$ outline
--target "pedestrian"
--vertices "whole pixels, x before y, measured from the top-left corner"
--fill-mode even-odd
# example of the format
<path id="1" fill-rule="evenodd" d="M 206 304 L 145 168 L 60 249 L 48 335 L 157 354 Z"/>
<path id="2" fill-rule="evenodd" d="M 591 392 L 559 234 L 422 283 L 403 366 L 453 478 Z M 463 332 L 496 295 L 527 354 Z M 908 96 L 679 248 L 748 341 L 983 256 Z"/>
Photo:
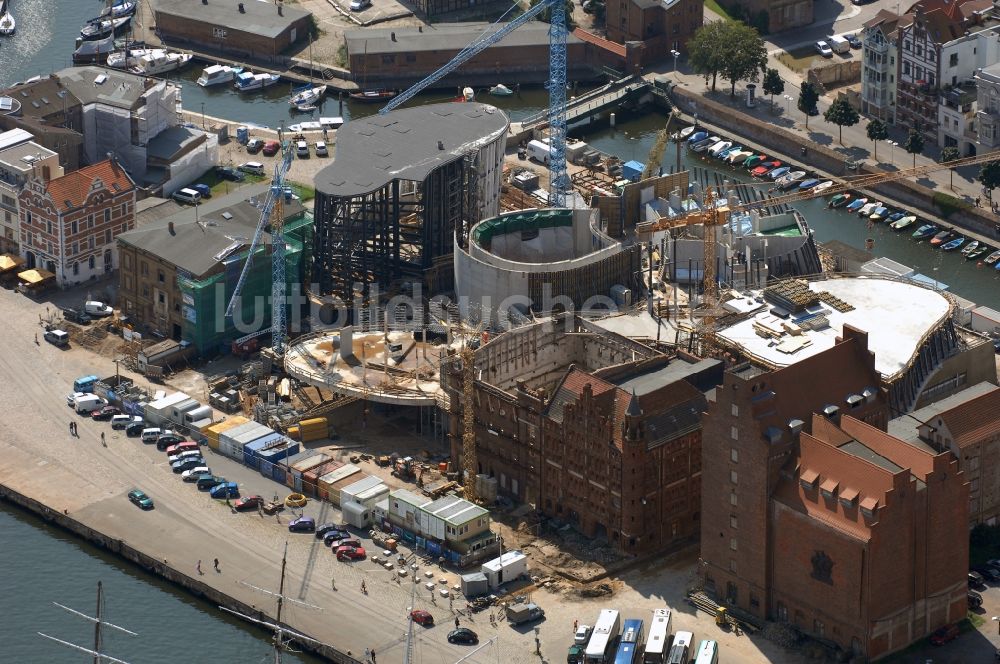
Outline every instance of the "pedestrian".
<path id="1" fill-rule="evenodd" d="M 458 616 L 456 616 L 454 622 L 456 630 L 458 627 L 459 629 L 460 623 L 460 621 Z"/>
<path id="2" fill-rule="evenodd" d="M 196 568 L 199 575 L 203 575 L 203 572 L 201 568 L 201 560 L 198 560 Z"/>
<path id="3" fill-rule="evenodd" d="M 976 207 L 981 207 L 981 197 L 977 196 L 975 200 L 975 203 Z"/>
<path id="4" fill-rule="evenodd" d="M 36 332 L 34 336 L 34 341 L 36 345 L 39 345 L 38 337 Z"/>
<path id="5" fill-rule="evenodd" d="M 370 648 L 366 648 L 365 653 L 365 662 L 369 661 L 371 657 L 371 652 Z"/>
<path id="6" fill-rule="evenodd" d="M 332 590 L 336 591 L 335 579 L 336 578 L 331 575 L 331 584 Z"/>
<path id="7" fill-rule="evenodd" d="M 72 436 L 73 434 L 74 436 L 74 424 L 75 423 L 71 422 L 69 424 L 69 430 Z"/>
<path id="8" fill-rule="evenodd" d="M 218 558 L 214 558 L 214 568 L 216 572 L 221 572 L 219 564 L 219 560 Z"/>
<path id="9" fill-rule="evenodd" d="M 101 432 L 101 441 L 103 446 L 105 447 L 107 446 L 106 444 L 105 433 L 103 432 Z"/>
<path id="10" fill-rule="evenodd" d="M 372 648 L 370 653 L 371 657 L 371 660 L 372 664 L 376 664 L 376 653 L 374 648 Z"/>
<path id="11" fill-rule="evenodd" d="M 578 620 L 574 620 L 573 625 L 574 634 L 577 631 L 578 627 Z"/>

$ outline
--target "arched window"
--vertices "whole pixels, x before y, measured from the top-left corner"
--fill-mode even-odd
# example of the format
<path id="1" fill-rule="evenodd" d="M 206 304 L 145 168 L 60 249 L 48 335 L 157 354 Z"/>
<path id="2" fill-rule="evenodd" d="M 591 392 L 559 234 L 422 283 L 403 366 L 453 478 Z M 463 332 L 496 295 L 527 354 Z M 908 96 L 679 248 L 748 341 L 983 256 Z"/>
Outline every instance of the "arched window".
<path id="1" fill-rule="evenodd" d="M 95 260 L 94 256 L 90 256 L 88 260 L 88 268 L 92 271 L 95 267 Z"/>

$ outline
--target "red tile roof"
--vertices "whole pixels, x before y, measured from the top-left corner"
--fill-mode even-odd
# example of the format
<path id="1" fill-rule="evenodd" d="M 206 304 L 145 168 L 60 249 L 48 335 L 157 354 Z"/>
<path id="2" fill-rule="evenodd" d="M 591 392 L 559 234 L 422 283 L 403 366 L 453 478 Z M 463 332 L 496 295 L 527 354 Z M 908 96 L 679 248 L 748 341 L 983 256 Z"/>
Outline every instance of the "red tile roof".
<path id="1" fill-rule="evenodd" d="M 941 413 L 936 418 L 942 421 L 953 438 L 955 445 L 961 448 L 984 440 L 1000 433 L 1000 390 L 995 390 Z"/>
<path id="2" fill-rule="evenodd" d="M 624 45 L 600 37 L 592 33 L 586 31 L 578 27 L 573 30 L 574 35 L 583 41 L 593 44 L 622 58 L 626 58 L 626 50 Z"/>
<path id="3" fill-rule="evenodd" d="M 64 212 L 83 206 L 87 200 L 94 182 L 99 179 L 103 184 L 104 188 L 108 189 L 115 195 L 134 189 L 134 184 L 121 166 L 111 160 L 106 160 L 69 173 L 62 177 L 51 180 L 47 183 L 47 190 L 58 210 Z"/>
<path id="4" fill-rule="evenodd" d="M 876 453 L 888 459 L 902 468 L 907 469 L 915 476 L 923 480 L 934 470 L 934 455 L 912 445 L 906 444 L 889 434 L 849 416 L 843 415 L 840 422 L 840 429 L 857 440 Z"/>

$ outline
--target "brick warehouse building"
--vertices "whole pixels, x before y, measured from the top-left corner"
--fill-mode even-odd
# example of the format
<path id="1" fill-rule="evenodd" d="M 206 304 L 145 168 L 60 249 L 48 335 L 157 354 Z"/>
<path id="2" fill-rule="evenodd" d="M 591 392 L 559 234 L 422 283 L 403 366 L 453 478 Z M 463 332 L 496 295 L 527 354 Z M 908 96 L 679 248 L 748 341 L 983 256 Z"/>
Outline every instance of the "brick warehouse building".
<path id="1" fill-rule="evenodd" d="M 26 260 L 29 268 L 39 267 L 54 273 L 58 284 L 64 288 L 106 274 L 117 268 L 116 236 L 135 227 L 136 187 L 126 172 L 115 160 L 109 159 L 47 181 L 32 178 L 20 194 L 20 236 L 21 254 Z"/>
<path id="2" fill-rule="evenodd" d="M 609 39 L 620 44 L 639 42 L 642 48 L 641 62 L 648 63 L 670 57 L 670 50 L 676 50 L 687 56 L 686 42 L 704 22 L 704 3 L 700 0 L 620 0 L 606 4 L 606 32 Z"/>
<path id="3" fill-rule="evenodd" d="M 873 659 L 902 648 L 944 624 L 965 616 L 968 486 L 949 457 L 920 451 L 884 433 L 889 412 L 866 334 L 845 325 L 843 336 L 833 348 L 772 373 L 743 364 L 727 372 L 704 423 L 702 483 L 702 572 L 708 589 L 731 605 L 758 617 L 786 622 L 802 632 Z"/>

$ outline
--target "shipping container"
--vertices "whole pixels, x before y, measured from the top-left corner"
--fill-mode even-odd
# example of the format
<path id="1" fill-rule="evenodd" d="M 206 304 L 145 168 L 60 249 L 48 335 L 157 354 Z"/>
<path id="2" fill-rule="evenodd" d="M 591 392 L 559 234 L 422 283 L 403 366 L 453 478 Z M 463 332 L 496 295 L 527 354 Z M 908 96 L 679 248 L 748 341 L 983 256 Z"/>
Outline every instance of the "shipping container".
<path id="1" fill-rule="evenodd" d="M 329 437 L 329 424 L 327 418 L 311 418 L 313 419 L 302 420 L 298 425 L 300 441 L 305 442 L 312 442 Z"/>
<path id="2" fill-rule="evenodd" d="M 240 416 L 232 416 L 205 429 L 203 433 L 210 448 L 217 451 L 219 446 L 219 435 L 224 432 L 247 423 L 249 421 L 246 417 Z"/>
<path id="3" fill-rule="evenodd" d="M 212 420 L 214 416 L 214 410 L 209 406 L 200 405 L 199 407 L 188 412 L 184 413 L 183 422 L 185 424 L 190 424 L 198 421 L 204 419 Z"/>
<path id="4" fill-rule="evenodd" d="M 219 451 L 223 454 L 244 464 L 244 448 L 247 444 L 267 436 L 275 435 L 274 431 L 267 427 L 256 422 L 252 422 L 240 427 L 235 428 L 220 435 L 220 446 Z"/>
<path id="5" fill-rule="evenodd" d="M 507 551 L 499 557 L 483 564 L 481 570 L 487 577 L 490 589 L 494 589 L 527 573 L 527 558 L 521 551 Z"/>
<path id="6" fill-rule="evenodd" d="M 167 411 L 167 419 L 174 424 L 183 424 L 185 420 L 185 414 L 199 409 L 203 406 L 197 401 L 190 398 L 170 406 Z"/>
<path id="7" fill-rule="evenodd" d="M 263 461 L 265 460 L 273 464 L 281 462 L 289 456 L 297 455 L 299 448 L 299 443 L 291 440 L 282 435 L 279 440 L 273 441 L 257 452 L 257 456 Z"/>
<path id="8" fill-rule="evenodd" d="M 340 489 L 352 483 L 343 481 L 360 472 L 360 468 L 352 464 L 345 464 L 330 472 L 318 478 L 318 483 L 317 496 L 323 500 L 329 500 L 339 506 Z"/>
<path id="9" fill-rule="evenodd" d="M 318 483 L 319 478 L 345 465 L 339 461 L 330 460 L 319 465 L 303 473 L 299 493 L 312 497 L 317 497 Z"/>
<path id="10" fill-rule="evenodd" d="M 243 457 L 242 461 L 245 466 L 258 470 L 259 468 L 259 458 L 256 453 L 261 448 L 268 443 L 267 437 L 264 437 L 244 444 L 243 449 Z"/>
<path id="11" fill-rule="evenodd" d="M 313 453 L 306 458 L 297 461 L 291 464 L 286 479 L 286 485 L 298 492 L 302 491 L 303 474 L 308 471 L 330 461 L 331 457 L 324 453 Z"/>
<path id="12" fill-rule="evenodd" d="M 158 398 L 147 404 L 145 410 L 145 419 L 151 426 L 160 426 L 171 422 L 170 418 L 171 408 L 183 402 L 192 401 L 188 394 L 181 392 L 176 392 L 169 395 Z"/>

